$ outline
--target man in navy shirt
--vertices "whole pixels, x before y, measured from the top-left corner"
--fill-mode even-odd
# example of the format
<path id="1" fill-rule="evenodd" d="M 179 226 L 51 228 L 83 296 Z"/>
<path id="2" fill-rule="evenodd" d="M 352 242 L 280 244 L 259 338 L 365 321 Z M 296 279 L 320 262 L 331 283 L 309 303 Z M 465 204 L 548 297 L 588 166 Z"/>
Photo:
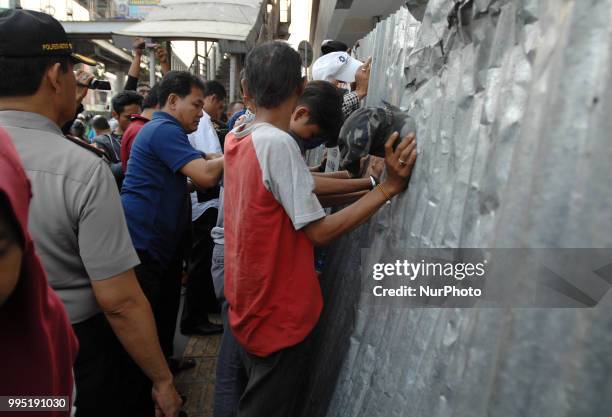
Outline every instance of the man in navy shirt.
<path id="1" fill-rule="evenodd" d="M 200 189 L 210 188 L 217 184 L 223 172 L 223 158 L 210 159 L 190 145 L 187 134 L 196 130 L 203 113 L 203 83 L 199 78 L 187 72 L 172 71 L 165 76 L 159 86 L 159 103 L 162 110 L 153 114 L 153 119 L 140 130 L 132 148 L 130 160 L 123 185 L 121 197 L 131 237 L 141 261 L 135 271 L 141 286 L 150 301 L 156 319 L 161 345 L 167 357 L 172 354 L 172 343 L 180 296 L 180 284 L 182 252 L 181 243 L 190 219 L 187 177 Z"/>

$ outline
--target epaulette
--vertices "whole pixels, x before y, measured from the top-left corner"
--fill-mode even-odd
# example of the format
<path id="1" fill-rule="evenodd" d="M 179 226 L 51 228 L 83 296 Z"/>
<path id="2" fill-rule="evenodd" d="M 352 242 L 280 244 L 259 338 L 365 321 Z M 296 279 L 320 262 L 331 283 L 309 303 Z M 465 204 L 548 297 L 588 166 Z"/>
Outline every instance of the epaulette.
<path id="1" fill-rule="evenodd" d="M 92 145 L 89 144 L 80 139 L 70 135 L 65 135 L 66 138 L 72 142 L 85 149 L 92 152 L 98 156 L 102 158 L 104 158 L 106 154 L 101 150 Z"/>

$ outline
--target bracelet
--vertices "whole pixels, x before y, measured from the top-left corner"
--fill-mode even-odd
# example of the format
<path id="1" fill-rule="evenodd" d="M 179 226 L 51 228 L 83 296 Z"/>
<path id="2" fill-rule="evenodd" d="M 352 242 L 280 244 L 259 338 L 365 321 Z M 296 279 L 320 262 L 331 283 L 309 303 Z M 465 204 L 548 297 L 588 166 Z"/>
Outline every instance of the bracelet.
<path id="1" fill-rule="evenodd" d="M 370 189 L 374 189 L 378 184 L 378 182 L 376 178 L 372 175 L 369 176 L 372 188 Z"/>
<path id="2" fill-rule="evenodd" d="M 390 202 L 391 198 L 391 197 L 384 188 L 382 184 L 378 184 L 376 188 L 381 191 L 381 192 L 385 198 L 387 202 Z"/>

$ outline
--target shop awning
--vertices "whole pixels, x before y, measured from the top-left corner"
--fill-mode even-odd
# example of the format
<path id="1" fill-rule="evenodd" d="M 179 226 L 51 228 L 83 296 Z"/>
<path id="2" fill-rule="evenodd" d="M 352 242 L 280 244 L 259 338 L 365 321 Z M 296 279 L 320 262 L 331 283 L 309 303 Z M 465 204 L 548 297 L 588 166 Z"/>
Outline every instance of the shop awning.
<path id="1" fill-rule="evenodd" d="M 154 10 L 142 21 L 120 29 L 113 33 L 120 35 L 170 39 L 175 40 L 223 40 L 246 41 L 249 36 L 260 22 L 261 0 L 162 0 L 159 7 Z"/>

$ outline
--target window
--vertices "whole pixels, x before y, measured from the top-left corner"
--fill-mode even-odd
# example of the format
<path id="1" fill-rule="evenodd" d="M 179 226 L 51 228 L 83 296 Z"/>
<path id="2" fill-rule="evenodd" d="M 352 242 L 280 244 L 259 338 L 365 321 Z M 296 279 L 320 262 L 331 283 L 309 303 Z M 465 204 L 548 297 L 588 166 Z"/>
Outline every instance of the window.
<path id="1" fill-rule="evenodd" d="M 290 0 L 280 0 L 280 14 L 279 19 L 281 23 L 288 23 L 290 19 L 289 12 L 290 14 Z"/>

